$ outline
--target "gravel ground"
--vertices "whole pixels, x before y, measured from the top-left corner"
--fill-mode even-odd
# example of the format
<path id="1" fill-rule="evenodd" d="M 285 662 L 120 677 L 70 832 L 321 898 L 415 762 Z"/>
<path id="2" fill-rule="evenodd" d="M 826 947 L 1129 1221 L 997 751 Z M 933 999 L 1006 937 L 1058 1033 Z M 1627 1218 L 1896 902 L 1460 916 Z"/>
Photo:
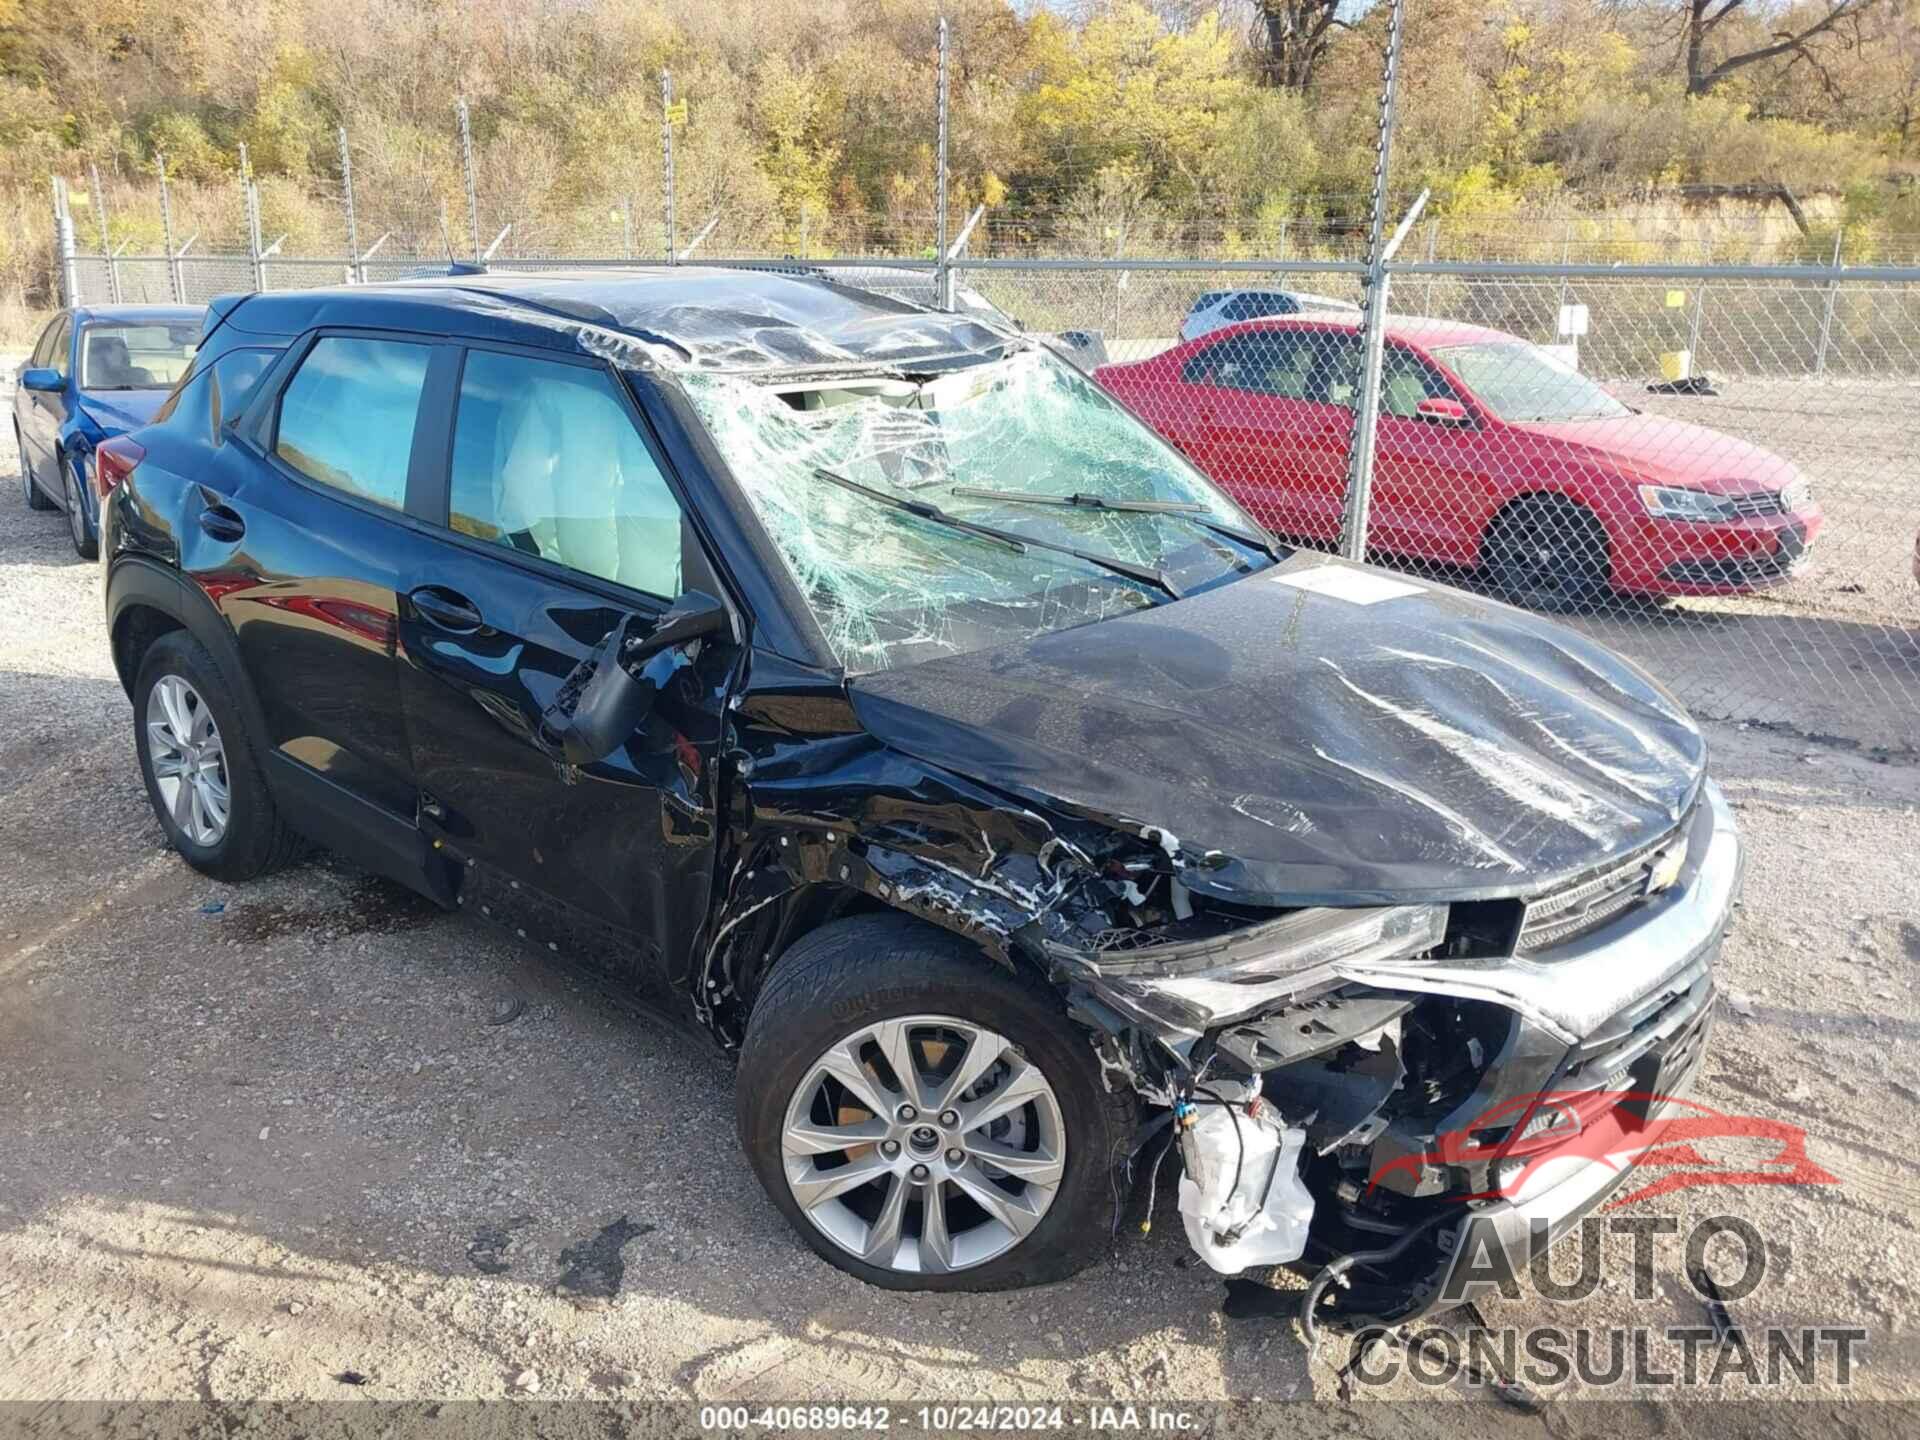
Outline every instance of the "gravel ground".
<path id="1" fill-rule="evenodd" d="M 819 1262 L 783 1225 L 735 1147 L 730 1068 L 713 1050 L 616 1009 L 543 956 L 325 859 L 240 890 L 207 881 L 165 850 L 136 776 L 130 715 L 103 645 L 97 568 L 74 559 L 58 516 L 24 510 L 10 447 L 0 455 L 0 1052 L 0 1400 L 602 1397 L 626 1400 L 1334 1400 L 1341 1339 L 1311 1362 L 1290 1323 L 1226 1320 L 1218 1282 L 1191 1259 L 1165 1185 L 1150 1236 L 1128 1232 L 1105 1261 L 1071 1282 L 1015 1295 L 906 1297 L 866 1288 Z M 1915 865 L 1920 766 L 1758 725 L 1711 724 L 1715 763 L 1753 846 L 1746 901 L 1720 971 L 1733 996 L 1713 1037 L 1697 1098 L 1719 1109 L 1798 1122 L 1837 1186 L 1681 1190 L 1635 1208 L 1683 1223 L 1723 1212 L 1750 1220 L 1767 1239 L 1768 1277 L 1736 1310 L 1745 1325 L 1860 1325 L 1869 1333 L 1852 1398 L 1920 1399 L 1920 1351 L 1910 1328 L 1920 1271 L 1911 1135 L 1920 1134 L 1920 865 Z M 1482 1305 L 1491 1326 L 1701 1325 L 1669 1241 L 1652 1298 L 1630 1295 L 1622 1236 L 1610 1242 L 1604 1289 L 1580 1306 L 1524 1296 Z M 1554 1434 L 1726 1433 L 1743 1407 L 1593 1409 L 1561 1403 L 1544 1420 Z M 1427 1391 L 1403 1379 L 1369 1395 L 1467 1400 L 1476 1428 L 1535 1432 L 1544 1424 L 1456 1387 Z M 1406 1404 L 1367 1411 L 1369 1429 L 1456 1434 L 1462 1412 Z M 1356 1412 L 1334 1404 L 1285 1414 L 1289 1431 L 1352 1431 Z M 1763 1428 L 1830 1431 L 1829 1405 L 1810 1402 Z M 1896 1434 L 1897 1416 L 1875 1407 L 1848 1412 L 1855 1433 Z M 1842 1393 L 1825 1380 L 1788 1393 L 1818 1403 Z M 1862 713 L 1858 735 L 1894 718 Z M 1710 1396 L 1760 1393 L 1733 1381 Z"/>

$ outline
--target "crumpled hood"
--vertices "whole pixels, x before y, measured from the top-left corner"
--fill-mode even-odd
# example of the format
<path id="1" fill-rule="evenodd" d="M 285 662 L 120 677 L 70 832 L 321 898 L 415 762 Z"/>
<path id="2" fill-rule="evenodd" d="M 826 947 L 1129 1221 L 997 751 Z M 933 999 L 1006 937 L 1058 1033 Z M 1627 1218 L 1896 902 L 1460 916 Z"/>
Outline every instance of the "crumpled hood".
<path id="1" fill-rule="evenodd" d="M 1486 898 L 1523 893 L 1664 835 L 1691 804 L 1704 778 L 1705 741 L 1678 704 L 1620 657 L 1564 627 L 1470 595 L 1303 553 L 1279 566 L 1178 603 L 1009 645 L 859 677 L 850 685 L 854 708 L 869 732 L 896 749 L 1048 807 L 1130 830 L 1180 856 L 1190 889 L 1247 904 L 1379 903 L 1420 898 Z M 1368 598 L 1384 581 L 1394 598 Z"/>
<path id="2" fill-rule="evenodd" d="M 1615 465 L 1639 479 L 1725 493 L 1784 488 L 1802 473 L 1792 463 L 1762 447 L 1691 422 L 1643 413 L 1620 417 L 1577 421 L 1525 423 L 1515 428 L 1580 447 L 1599 463 Z"/>
<path id="3" fill-rule="evenodd" d="M 171 391 L 166 388 L 122 391 L 89 390 L 80 392 L 79 403 L 108 437 L 148 425 Z"/>

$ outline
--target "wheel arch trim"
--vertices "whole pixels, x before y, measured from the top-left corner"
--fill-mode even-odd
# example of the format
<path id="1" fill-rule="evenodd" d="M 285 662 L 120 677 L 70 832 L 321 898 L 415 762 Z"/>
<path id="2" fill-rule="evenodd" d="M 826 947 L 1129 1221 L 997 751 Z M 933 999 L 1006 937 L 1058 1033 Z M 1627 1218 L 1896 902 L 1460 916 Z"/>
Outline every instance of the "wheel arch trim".
<path id="1" fill-rule="evenodd" d="M 165 629 L 184 628 L 209 652 L 241 708 L 251 736 L 259 744 L 267 733 L 263 711 L 247 677 L 232 630 L 205 592 L 187 582 L 179 572 L 144 557 L 126 556 L 113 560 L 106 582 L 106 612 L 112 657 L 123 688 L 131 700 L 139 666 L 130 649 L 126 634 L 131 617 L 140 609 L 154 610 L 174 623 Z"/>

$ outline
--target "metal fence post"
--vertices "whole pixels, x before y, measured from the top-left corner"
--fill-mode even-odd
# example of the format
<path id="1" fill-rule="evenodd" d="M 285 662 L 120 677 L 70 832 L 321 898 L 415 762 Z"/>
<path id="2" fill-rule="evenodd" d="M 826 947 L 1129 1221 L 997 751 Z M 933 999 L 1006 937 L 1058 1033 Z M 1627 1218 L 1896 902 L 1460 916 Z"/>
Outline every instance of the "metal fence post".
<path id="1" fill-rule="evenodd" d="M 672 78 L 669 70 L 662 69 L 661 76 L 663 166 L 663 207 L 664 245 L 666 260 L 669 265 L 676 263 L 674 147 L 672 120 Z"/>
<path id="2" fill-rule="evenodd" d="M 1376 447 L 1378 401 L 1382 373 L 1389 279 L 1385 266 L 1384 231 L 1400 57 L 1404 25 L 1404 0 L 1391 0 L 1389 31 L 1383 74 L 1368 237 L 1364 343 L 1360 384 L 1355 402 L 1341 540 L 1341 553 L 1356 562 L 1365 558 Z"/>
<path id="3" fill-rule="evenodd" d="M 101 256 L 104 264 L 111 303 L 121 304 L 121 291 L 116 260 L 110 242 L 107 212 L 104 193 L 96 163 L 89 161 L 89 176 L 92 203 L 95 210 Z"/>
<path id="4" fill-rule="evenodd" d="M 177 304 L 184 301 L 183 277 L 175 251 L 170 196 L 164 154 L 156 154 L 156 164 L 163 234 L 163 250 L 167 260 L 167 270 L 170 300 Z"/>
<path id="5" fill-rule="evenodd" d="M 475 263 L 481 260 L 481 247 L 477 200 L 477 181 L 472 143 L 469 110 L 467 100 L 463 97 L 457 101 L 457 116 L 469 222 L 470 242 Z"/>
<path id="6" fill-rule="evenodd" d="M 660 223 L 666 246 L 666 264 L 674 264 L 674 73 L 663 68 L 660 72 Z"/>
<path id="7" fill-rule="evenodd" d="M 246 193 L 249 254 L 255 292 L 263 292 L 267 289 L 266 276 L 266 262 L 262 246 L 261 218 L 257 185 L 249 179 Z"/>
<path id="8" fill-rule="evenodd" d="M 1571 263 L 1571 251 L 1573 223 L 1570 217 L 1564 229 L 1561 261 L 1563 268 Z M 1567 275 L 1563 272 L 1560 282 L 1558 296 L 1558 305 L 1560 312 L 1564 312 L 1569 302 L 1569 284 Z M 1559 337 L 1558 316 L 1556 318 L 1556 341 Z"/>
<path id="9" fill-rule="evenodd" d="M 936 234 L 935 238 L 937 303 L 942 310 L 951 310 L 953 306 L 952 277 L 947 255 L 948 141 L 949 123 L 949 24 L 944 14 L 938 21 L 936 187 Z"/>
<path id="10" fill-rule="evenodd" d="M 1700 372 L 1699 347 L 1706 290 L 1706 282 L 1703 276 L 1694 293 L 1694 301 L 1689 318 L 1687 351 L 1688 373 L 1685 378 L 1690 379 Z M 1711 264 L 1712 241 L 1703 242 L 1703 270 Z"/>
<path id="11" fill-rule="evenodd" d="M 346 127 L 342 124 L 337 132 L 341 166 L 343 201 L 349 262 L 347 279 L 351 283 L 360 283 L 363 279 L 356 262 L 359 252 L 357 237 L 357 220 L 353 187 L 350 150 Z"/>
<path id="12" fill-rule="evenodd" d="M 1835 317 L 1839 285 L 1838 274 L 1843 262 L 1844 225 L 1836 228 L 1831 265 L 1836 273 L 1827 285 L 1822 319 L 1818 337 L 1814 368 L 1815 377 L 1824 376 Z"/>
<path id="13" fill-rule="evenodd" d="M 634 236 L 631 194 L 623 194 L 621 202 L 622 222 L 622 245 L 624 258 L 631 260 L 634 256 Z"/>
<path id="14" fill-rule="evenodd" d="M 1431 265 L 1437 258 L 1437 242 L 1439 222 L 1437 218 L 1428 220 L 1427 229 L 1427 248 L 1426 259 Z M 1430 274 L 1426 277 L 1423 313 L 1429 317 L 1433 316 L 1434 276 Z"/>
<path id="15" fill-rule="evenodd" d="M 243 140 L 238 145 L 241 191 L 243 206 L 243 222 L 247 238 L 249 269 L 254 289 L 259 292 L 263 287 L 261 281 L 262 266 L 259 255 L 260 241 L 255 208 L 255 200 L 248 148 Z"/>
<path id="16" fill-rule="evenodd" d="M 63 305 L 70 307 L 81 304 L 78 282 L 76 246 L 67 183 L 63 177 L 55 176 L 52 181 L 54 198 L 55 242 L 59 286 Z"/>

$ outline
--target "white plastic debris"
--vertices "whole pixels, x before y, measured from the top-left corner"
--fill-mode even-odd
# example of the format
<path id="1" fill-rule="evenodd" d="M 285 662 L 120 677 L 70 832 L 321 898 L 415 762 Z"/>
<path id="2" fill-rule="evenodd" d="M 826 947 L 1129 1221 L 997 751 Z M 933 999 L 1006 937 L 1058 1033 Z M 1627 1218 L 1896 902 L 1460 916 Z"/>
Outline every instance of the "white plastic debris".
<path id="1" fill-rule="evenodd" d="M 1300 1177 L 1300 1159 L 1306 1139 L 1305 1130 L 1286 1126 L 1277 1109 L 1258 1097 L 1258 1089 L 1223 1081 L 1208 1086 L 1225 1104 L 1201 1094 L 1190 1125 L 1181 1135 L 1183 1170 L 1177 1197 L 1189 1243 L 1214 1271 L 1231 1276 L 1252 1267 L 1287 1264 L 1303 1254 L 1315 1202 Z"/>

